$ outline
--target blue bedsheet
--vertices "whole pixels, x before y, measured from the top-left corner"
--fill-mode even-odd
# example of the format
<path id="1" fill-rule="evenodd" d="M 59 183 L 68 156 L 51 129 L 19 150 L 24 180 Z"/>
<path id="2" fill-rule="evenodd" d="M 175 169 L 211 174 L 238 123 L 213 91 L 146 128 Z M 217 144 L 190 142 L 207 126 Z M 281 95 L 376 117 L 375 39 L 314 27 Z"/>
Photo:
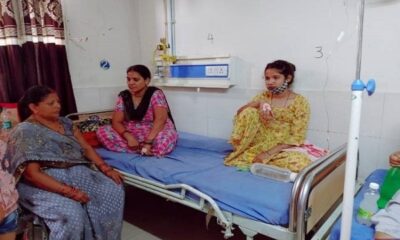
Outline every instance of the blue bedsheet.
<path id="1" fill-rule="evenodd" d="M 119 153 L 112 152 L 101 148 L 96 150 L 106 162 L 122 171 L 166 184 L 183 183 L 187 184 L 199 190 L 213 198 L 221 208 L 239 215 L 271 224 L 285 226 L 288 224 L 289 209 L 289 204 L 291 197 L 291 191 L 293 184 L 276 181 L 253 175 L 247 171 L 240 171 L 236 168 L 223 165 L 223 159 L 226 154 L 231 151 L 231 146 L 223 139 L 212 138 L 186 133 L 180 133 L 177 148 L 170 154 L 162 158 L 152 157 L 146 157 L 135 154 Z"/>
<path id="2" fill-rule="evenodd" d="M 368 190 L 369 182 L 375 182 L 381 185 L 387 172 L 387 170 L 382 169 L 378 169 L 371 173 L 367 178 L 361 189 L 357 194 L 354 200 L 353 216 L 351 234 L 351 240 L 363 240 L 374 239 L 375 232 L 373 227 L 368 227 L 357 222 L 356 217 L 357 211 L 362 200 L 364 193 Z M 340 239 L 341 218 L 339 218 L 334 225 L 331 231 L 329 240 L 336 240 Z"/>

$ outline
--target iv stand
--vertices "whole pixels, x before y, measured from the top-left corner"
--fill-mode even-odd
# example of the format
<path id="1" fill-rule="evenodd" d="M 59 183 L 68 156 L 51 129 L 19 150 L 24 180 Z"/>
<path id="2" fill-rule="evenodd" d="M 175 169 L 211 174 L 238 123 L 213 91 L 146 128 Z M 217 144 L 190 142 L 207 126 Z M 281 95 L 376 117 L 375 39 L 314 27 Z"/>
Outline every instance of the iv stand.
<path id="1" fill-rule="evenodd" d="M 359 24 L 358 39 L 357 61 L 356 76 L 356 80 L 353 82 L 351 87 L 352 91 L 351 102 L 352 100 L 350 123 L 347 150 L 347 154 L 345 176 L 342 219 L 341 224 L 341 233 L 340 240 L 349 240 L 351 235 L 352 218 L 354 198 L 354 193 L 356 176 L 357 166 L 357 156 L 359 141 L 359 132 L 361 112 L 362 102 L 362 94 L 365 88 L 370 96 L 375 92 L 375 80 L 369 80 L 366 86 L 360 79 L 362 53 L 363 31 L 364 10 L 365 4 L 365 0 L 360 0 L 360 7 Z"/>

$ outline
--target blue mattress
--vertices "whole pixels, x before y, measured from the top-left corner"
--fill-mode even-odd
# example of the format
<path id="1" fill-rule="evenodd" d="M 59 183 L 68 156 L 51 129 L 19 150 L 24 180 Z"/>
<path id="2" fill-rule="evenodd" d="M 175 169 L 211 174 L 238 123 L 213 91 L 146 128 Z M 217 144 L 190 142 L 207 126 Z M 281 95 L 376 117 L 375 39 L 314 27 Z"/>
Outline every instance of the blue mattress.
<path id="1" fill-rule="evenodd" d="M 253 175 L 247 171 L 241 171 L 233 167 L 228 167 L 223 164 L 224 156 L 231 151 L 231 146 L 225 139 L 212 138 L 186 133 L 180 133 L 177 148 L 169 155 L 161 158 L 153 157 L 146 157 L 136 154 L 118 153 L 109 151 L 102 148 L 97 149 L 97 151 L 107 163 L 120 170 L 165 184 L 171 184 L 182 183 L 187 184 L 197 189 L 213 198 L 222 209 L 252 219 L 275 225 L 287 226 L 289 214 L 289 205 L 291 197 L 291 190 L 294 183 L 285 183 Z"/>
<path id="2" fill-rule="evenodd" d="M 351 234 L 351 240 L 361 240 L 374 239 L 375 232 L 373 227 L 368 227 L 364 225 L 358 223 L 356 219 L 357 211 L 362 200 L 364 193 L 368 190 L 369 182 L 375 182 L 381 185 L 387 172 L 387 170 L 382 169 L 378 169 L 371 173 L 367 178 L 360 191 L 356 195 L 354 201 L 353 214 Z M 340 239 L 341 218 L 339 218 L 334 225 L 331 231 L 329 239 L 334 240 Z"/>

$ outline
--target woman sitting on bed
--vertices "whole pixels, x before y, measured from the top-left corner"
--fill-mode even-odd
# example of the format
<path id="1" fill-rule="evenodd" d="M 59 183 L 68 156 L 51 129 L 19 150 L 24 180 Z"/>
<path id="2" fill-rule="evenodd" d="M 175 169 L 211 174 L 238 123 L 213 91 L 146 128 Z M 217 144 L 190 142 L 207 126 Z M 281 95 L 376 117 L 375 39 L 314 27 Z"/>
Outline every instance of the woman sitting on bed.
<path id="1" fill-rule="evenodd" d="M 299 172 L 311 162 L 308 156 L 304 153 L 292 151 L 285 151 L 285 149 L 302 144 L 304 142 L 310 114 L 309 104 L 306 98 L 288 89 L 294 80 L 295 65 L 281 59 L 268 64 L 267 65 L 264 72 L 267 91 L 255 96 L 250 102 L 239 109 L 235 117 L 233 132 L 229 141 L 233 145 L 234 151 L 225 158 L 225 164 L 230 166 L 247 167 L 253 163 L 257 162 L 274 165 L 280 167 L 289 169 L 294 172 Z"/>
<path id="2" fill-rule="evenodd" d="M 44 86 L 34 86 L 27 91 L 18 103 L 18 112 L 22 123 L 18 124 L 12 133 L 8 142 L 6 153 L 2 162 L 2 167 L 15 176 L 18 181 L 17 187 L 20 197 L 19 201 L 22 206 L 43 219 L 50 231 L 50 239 L 120 239 L 121 234 L 124 200 L 124 193 L 120 174 L 105 163 L 85 141 L 78 129 L 74 128 L 70 120 L 59 116 L 60 110 L 59 98 L 54 90 Z M 97 166 L 100 171 L 94 170 L 93 165 Z"/>
<path id="3" fill-rule="evenodd" d="M 148 68 L 143 65 L 135 65 L 127 68 L 127 83 L 129 89 L 121 92 L 118 97 L 112 119 L 112 126 L 103 126 L 98 129 L 97 134 L 99 140 L 108 150 L 119 152 L 139 152 L 145 155 L 153 155 L 160 156 L 168 154 L 175 148 L 178 136 L 171 114 L 170 110 L 163 92 L 158 88 L 150 86 L 151 74 Z"/>
<path id="4" fill-rule="evenodd" d="M 372 218 L 372 220 L 375 224 L 375 231 L 376 229 L 375 239 L 400 239 L 400 190 L 398 190 L 389 203 L 385 208 L 378 211 Z M 400 151 L 390 154 L 389 160 L 392 167 L 400 167 Z"/>

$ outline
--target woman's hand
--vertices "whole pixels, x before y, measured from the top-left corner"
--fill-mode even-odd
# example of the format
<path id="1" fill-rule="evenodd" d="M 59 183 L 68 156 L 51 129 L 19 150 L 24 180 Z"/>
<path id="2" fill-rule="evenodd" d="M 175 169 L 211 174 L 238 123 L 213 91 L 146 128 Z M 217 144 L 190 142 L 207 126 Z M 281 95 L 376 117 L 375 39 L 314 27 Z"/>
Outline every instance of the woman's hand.
<path id="1" fill-rule="evenodd" d="M 79 202 L 84 204 L 90 201 L 90 199 L 88 195 L 84 192 L 78 189 L 77 189 L 76 193 L 70 198 L 72 199 Z"/>
<path id="2" fill-rule="evenodd" d="M 265 124 L 266 124 L 274 118 L 271 106 L 266 102 L 260 102 L 259 105 L 259 112 L 260 120 Z"/>
<path id="3" fill-rule="evenodd" d="M 112 170 L 105 173 L 104 174 L 108 177 L 112 179 L 113 181 L 119 185 L 121 184 L 123 180 L 122 179 L 122 174 L 117 171 L 113 169 Z"/>
<path id="4" fill-rule="evenodd" d="M 400 167 L 400 151 L 398 151 L 393 153 L 392 153 L 389 158 L 390 165 L 394 167 Z"/>
<path id="5" fill-rule="evenodd" d="M 139 143 L 134 137 L 131 133 L 126 132 L 125 134 L 124 132 L 124 136 L 127 141 L 127 144 L 130 149 L 134 150 L 138 150 L 139 146 Z"/>
<path id="6" fill-rule="evenodd" d="M 272 154 L 271 154 L 267 151 L 265 152 L 263 152 L 259 154 L 253 159 L 253 163 L 267 163 L 271 160 Z"/>
<path id="7" fill-rule="evenodd" d="M 76 188 L 69 186 L 64 186 L 66 187 L 61 190 L 62 195 L 66 197 L 76 201 L 84 204 L 90 201 L 88 194 Z"/>
<path id="8" fill-rule="evenodd" d="M 122 176 L 119 172 L 115 170 L 104 162 L 97 166 L 100 171 L 108 177 L 112 179 L 115 183 L 120 184 L 122 183 Z"/>
<path id="9" fill-rule="evenodd" d="M 2 222 L 5 217 L 5 210 L 1 204 L 0 205 L 0 224 Z"/>
<path id="10" fill-rule="evenodd" d="M 144 155 L 149 156 L 153 155 L 152 152 L 151 147 L 152 149 L 152 144 L 148 143 L 144 143 L 142 146 L 141 150 L 141 154 Z"/>

